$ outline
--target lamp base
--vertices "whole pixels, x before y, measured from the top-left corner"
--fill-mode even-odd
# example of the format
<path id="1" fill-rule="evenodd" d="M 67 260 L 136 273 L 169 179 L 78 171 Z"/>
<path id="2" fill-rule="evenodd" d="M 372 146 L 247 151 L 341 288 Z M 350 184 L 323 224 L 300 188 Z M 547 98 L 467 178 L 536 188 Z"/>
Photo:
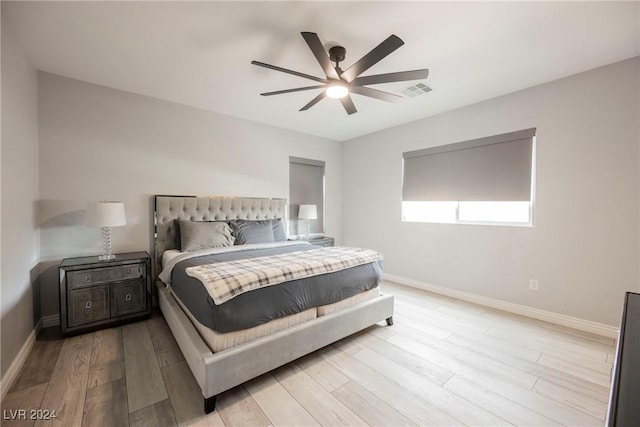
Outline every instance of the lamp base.
<path id="1" fill-rule="evenodd" d="M 116 258 L 111 252 L 111 232 L 110 227 L 102 227 L 101 229 L 103 240 L 104 245 L 103 250 L 103 254 L 98 257 L 98 261 L 107 261 L 112 260 Z"/>
<path id="2" fill-rule="evenodd" d="M 302 240 L 308 241 L 310 237 L 310 224 L 309 220 L 304 219 L 300 219 L 299 222 L 299 233 L 301 236 Z"/>

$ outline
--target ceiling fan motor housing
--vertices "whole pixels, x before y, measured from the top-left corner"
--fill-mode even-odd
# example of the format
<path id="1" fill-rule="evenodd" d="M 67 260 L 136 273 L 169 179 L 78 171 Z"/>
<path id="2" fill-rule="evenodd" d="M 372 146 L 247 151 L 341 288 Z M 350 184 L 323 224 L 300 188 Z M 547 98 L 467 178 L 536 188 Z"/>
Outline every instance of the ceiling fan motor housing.
<path id="1" fill-rule="evenodd" d="M 329 57 L 331 61 L 338 63 L 344 61 L 346 54 L 346 50 L 344 47 L 340 46 L 334 46 L 329 49 Z"/>

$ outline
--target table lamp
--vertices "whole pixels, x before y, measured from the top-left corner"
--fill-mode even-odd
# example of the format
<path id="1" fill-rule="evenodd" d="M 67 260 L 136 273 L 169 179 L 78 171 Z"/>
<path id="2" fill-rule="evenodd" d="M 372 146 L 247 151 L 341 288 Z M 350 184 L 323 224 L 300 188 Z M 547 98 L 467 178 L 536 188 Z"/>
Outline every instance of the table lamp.
<path id="1" fill-rule="evenodd" d="M 310 225 L 309 220 L 317 219 L 317 206 L 309 204 L 300 204 L 298 218 L 300 220 L 300 225 L 306 225 L 306 229 L 304 234 L 304 238 L 309 241 Z"/>

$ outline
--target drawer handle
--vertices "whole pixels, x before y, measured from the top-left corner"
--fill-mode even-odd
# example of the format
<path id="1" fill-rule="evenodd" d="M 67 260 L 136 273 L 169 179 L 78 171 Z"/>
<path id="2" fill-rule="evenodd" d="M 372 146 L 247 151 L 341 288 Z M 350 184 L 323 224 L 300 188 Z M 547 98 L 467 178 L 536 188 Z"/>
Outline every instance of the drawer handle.
<path id="1" fill-rule="evenodd" d="M 88 309 L 90 309 L 92 306 L 92 301 L 87 301 L 85 304 L 85 308 Z"/>
<path id="2" fill-rule="evenodd" d="M 92 275 L 88 274 L 86 275 L 85 276 L 85 282 L 87 283 L 91 282 L 91 276 Z"/>
<path id="3" fill-rule="evenodd" d="M 128 266 L 125 270 L 125 274 L 130 274 L 131 270 Z"/>
<path id="4" fill-rule="evenodd" d="M 127 301 L 130 301 L 132 296 L 131 295 L 130 293 L 127 293 L 125 297 L 126 302 Z"/>

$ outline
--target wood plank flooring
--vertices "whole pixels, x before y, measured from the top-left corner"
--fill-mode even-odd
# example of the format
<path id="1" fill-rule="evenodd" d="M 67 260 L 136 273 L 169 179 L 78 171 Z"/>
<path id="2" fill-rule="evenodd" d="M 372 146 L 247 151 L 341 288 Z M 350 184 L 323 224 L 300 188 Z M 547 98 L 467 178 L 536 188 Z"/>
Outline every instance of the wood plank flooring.
<path id="1" fill-rule="evenodd" d="M 396 296 L 395 326 L 376 325 L 220 395 L 215 413 L 204 415 L 201 392 L 160 312 L 148 320 L 65 339 L 57 337 L 54 329 L 42 331 L 20 374 L 2 403 L 3 425 L 126 426 L 182 426 L 373 425 L 448 425 L 603 426 L 608 399 L 610 371 L 615 350 L 613 340 L 386 282 L 381 289 Z M 17 409 L 38 409 L 56 411 L 55 421 L 10 419 Z"/>

